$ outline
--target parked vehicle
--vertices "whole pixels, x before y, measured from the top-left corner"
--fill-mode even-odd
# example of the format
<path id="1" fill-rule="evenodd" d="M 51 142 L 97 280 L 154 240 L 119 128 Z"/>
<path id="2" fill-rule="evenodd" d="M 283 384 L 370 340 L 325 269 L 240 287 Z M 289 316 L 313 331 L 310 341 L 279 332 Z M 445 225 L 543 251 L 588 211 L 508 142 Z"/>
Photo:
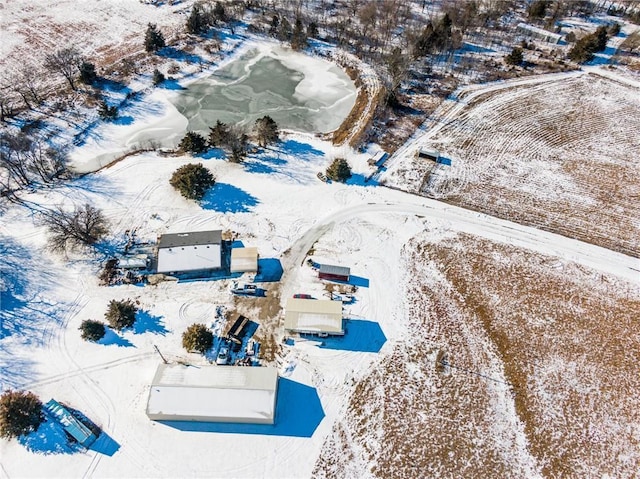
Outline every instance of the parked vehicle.
<path id="1" fill-rule="evenodd" d="M 244 295 L 256 295 L 258 291 L 258 288 L 256 284 L 248 283 L 242 283 L 234 282 L 232 285 L 231 291 L 233 294 Z"/>
<path id="2" fill-rule="evenodd" d="M 228 347 L 224 346 L 222 347 L 221 347 L 218 353 L 216 360 L 216 364 L 220 365 L 224 365 L 228 364 L 230 358 L 229 354 L 229 350 Z"/>
<path id="3" fill-rule="evenodd" d="M 308 294 L 295 294 L 294 293 L 293 298 L 302 299 L 315 299 L 314 297 Z"/>

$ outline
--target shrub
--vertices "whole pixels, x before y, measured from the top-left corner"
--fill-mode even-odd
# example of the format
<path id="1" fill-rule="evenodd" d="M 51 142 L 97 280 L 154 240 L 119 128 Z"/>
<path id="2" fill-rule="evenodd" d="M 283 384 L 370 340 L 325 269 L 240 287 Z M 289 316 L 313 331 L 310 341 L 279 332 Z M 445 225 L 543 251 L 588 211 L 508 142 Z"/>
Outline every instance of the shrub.
<path id="1" fill-rule="evenodd" d="M 135 322 L 137 309 L 134 303 L 130 300 L 119 301 L 115 300 L 111 300 L 109 303 L 108 308 L 105 314 L 105 318 L 111 327 L 119 331 L 125 328 L 131 327 Z"/>
<path id="2" fill-rule="evenodd" d="M 30 392 L 6 390 L 0 398 L 0 437 L 7 438 L 14 438 L 37 430 L 40 425 L 44 420 L 44 415 L 42 411 L 42 403 L 36 395 Z"/>
<path id="3" fill-rule="evenodd" d="M 213 333 L 203 324 L 195 323 L 188 327 L 182 336 L 182 343 L 184 348 L 188 351 L 195 351 L 203 353 L 212 347 L 213 343 Z"/>
<path id="4" fill-rule="evenodd" d="M 201 135 L 195 132 L 186 132 L 188 133 L 184 136 L 179 145 L 179 149 L 183 152 L 197 153 L 196 154 L 205 152 L 207 149 L 207 143 L 205 138 Z"/>
<path id="5" fill-rule="evenodd" d="M 79 65 L 80 75 L 80 80 L 84 83 L 90 85 L 94 83 L 97 79 L 97 75 L 95 69 L 95 64 L 88 62 L 84 61 Z"/>
<path id="6" fill-rule="evenodd" d="M 181 167 L 174 172 L 170 180 L 170 184 L 181 193 L 183 197 L 197 201 L 203 198 L 207 190 L 215 184 L 215 178 L 210 171 L 200 164 L 188 164 Z"/>
<path id="7" fill-rule="evenodd" d="M 523 52 L 521 48 L 515 47 L 510 54 L 506 55 L 505 58 L 505 62 L 510 65 L 517 65 L 515 66 L 522 64 L 523 60 Z"/>
<path id="8" fill-rule="evenodd" d="M 105 326 L 102 322 L 93 320 L 84 320 L 79 328 L 81 332 L 81 336 L 84 340 L 93 342 L 98 341 L 104 337 L 105 333 Z"/>
<path id="9" fill-rule="evenodd" d="M 343 158 L 336 158 L 332 163 L 326 170 L 326 176 L 330 179 L 334 181 L 344 182 L 352 176 L 350 167 L 347 161 Z"/>
<path id="10" fill-rule="evenodd" d="M 118 260 L 115 258 L 109 258 L 105 263 L 102 270 L 99 275 L 100 283 L 102 285 L 110 285 L 115 278 L 118 272 L 117 268 L 118 264 Z"/>
<path id="11" fill-rule="evenodd" d="M 156 86 L 160 85 L 162 83 L 166 80 L 165 76 L 157 69 L 155 69 L 153 73 L 153 85 Z"/>

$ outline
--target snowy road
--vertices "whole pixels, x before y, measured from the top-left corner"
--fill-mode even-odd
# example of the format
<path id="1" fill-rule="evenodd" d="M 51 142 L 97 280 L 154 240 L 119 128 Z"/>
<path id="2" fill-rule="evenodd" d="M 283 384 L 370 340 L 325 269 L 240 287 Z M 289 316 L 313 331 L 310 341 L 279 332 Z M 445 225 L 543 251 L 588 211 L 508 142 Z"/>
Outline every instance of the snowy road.
<path id="1" fill-rule="evenodd" d="M 524 248 L 546 255 L 552 255 L 633 282 L 640 282 L 640 259 L 635 258 L 600 247 L 556 234 L 512 222 L 426 198 L 410 195 L 406 193 L 388 189 L 380 190 L 384 202 L 362 204 L 348 207 L 324 217 L 295 242 L 286 258 L 284 284 L 288 284 L 287 277 L 294 267 L 304 261 L 306 254 L 316 240 L 336 224 L 370 213 L 395 213 L 419 216 L 445 221 L 450 228 L 457 231 L 480 236 L 489 240 Z"/>

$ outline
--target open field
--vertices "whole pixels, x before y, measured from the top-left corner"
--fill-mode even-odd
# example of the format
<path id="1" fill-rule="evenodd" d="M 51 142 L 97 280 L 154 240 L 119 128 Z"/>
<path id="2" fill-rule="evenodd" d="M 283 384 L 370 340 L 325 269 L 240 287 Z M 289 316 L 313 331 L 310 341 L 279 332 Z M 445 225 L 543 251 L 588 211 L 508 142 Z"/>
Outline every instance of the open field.
<path id="1" fill-rule="evenodd" d="M 317 477 L 345 477 L 356 473 L 357 467 L 364 468 L 370 477 L 634 477 L 640 462 L 638 444 L 640 404 L 635 392 L 640 388 L 638 318 L 640 314 L 640 291 L 637 284 L 625 283 L 570 262 L 462 234 L 433 241 L 433 234 L 421 233 L 403 247 L 408 335 L 356 385 L 344 418 L 335 425 L 315 469 Z"/>
<path id="2" fill-rule="evenodd" d="M 625 82 L 612 74 L 578 73 L 503 84 L 495 84 L 482 88 L 463 89 L 434 113 L 414 142 L 399 155 L 382 178 L 387 184 L 524 224 L 541 228 L 636 256 L 640 255 L 640 139 L 640 85 L 632 80 Z M 420 145 L 434 147 L 452 162 L 451 167 L 411 157 Z"/>

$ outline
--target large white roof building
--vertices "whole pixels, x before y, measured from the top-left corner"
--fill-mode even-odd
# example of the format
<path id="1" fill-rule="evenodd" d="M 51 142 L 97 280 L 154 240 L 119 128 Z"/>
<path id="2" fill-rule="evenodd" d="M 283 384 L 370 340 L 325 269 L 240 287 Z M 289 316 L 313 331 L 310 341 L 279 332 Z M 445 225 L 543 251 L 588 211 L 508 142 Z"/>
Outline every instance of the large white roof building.
<path id="1" fill-rule="evenodd" d="M 270 424 L 274 424 L 278 375 L 276 369 L 271 367 L 223 366 L 212 365 L 188 366 L 177 364 L 160 364 L 151 385 L 146 413 L 151 420 L 197 421 Z"/>
<path id="2" fill-rule="evenodd" d="M 158 249 L 157 273 L 172 273 L 194 271 L 221 268 L 222 255 L 221 250 L 221 230 L 212 231 L 191 232 L 172 234 L 165 234 L 160 237 Z"/>

